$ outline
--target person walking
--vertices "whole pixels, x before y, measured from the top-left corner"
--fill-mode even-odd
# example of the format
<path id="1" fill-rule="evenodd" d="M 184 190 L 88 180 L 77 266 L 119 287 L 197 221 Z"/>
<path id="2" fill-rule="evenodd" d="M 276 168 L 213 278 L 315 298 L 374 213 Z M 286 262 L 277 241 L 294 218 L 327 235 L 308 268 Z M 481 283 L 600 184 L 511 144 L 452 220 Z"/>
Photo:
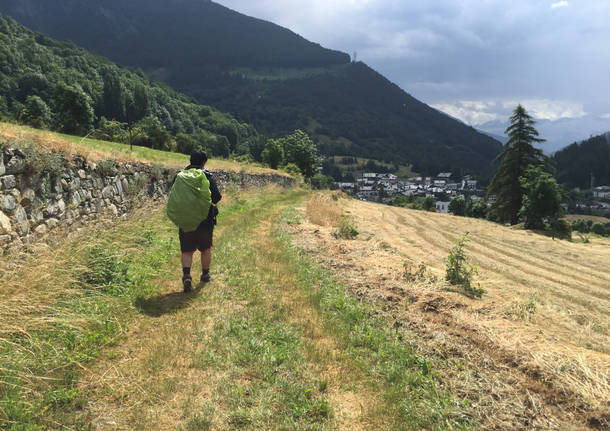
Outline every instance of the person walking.
<path id="1" fill-rule="evenodd" d="M 183 273 L 182 278 L 183 289 L 186 294 L 192 290 L 192 281 L 191 270 L 194 254 L 198 250 L 200 251 L 202 271 L 200 282 L 206 283 L 211 281 L 210 270 L 212 256 L 213 232 L 218 212 L 216 205 L 222 198 L 215 179 L 211 173 L 204 168 L 207 161 L 207 154 L 201 150 L 194 150 L 191 155 L 189 165 L 175 177 L 170 194 L 167 213 L 170 218 L 179 228 L 179 235 Z M 207 208 L 207 213 L 203 213 Z"/>

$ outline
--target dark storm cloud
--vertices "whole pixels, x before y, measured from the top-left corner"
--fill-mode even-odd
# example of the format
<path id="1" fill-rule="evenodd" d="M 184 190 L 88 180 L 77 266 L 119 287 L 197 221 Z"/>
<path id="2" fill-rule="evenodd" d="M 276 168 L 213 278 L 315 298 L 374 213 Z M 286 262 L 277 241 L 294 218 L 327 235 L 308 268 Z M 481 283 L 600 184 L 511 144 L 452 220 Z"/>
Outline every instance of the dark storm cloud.
<path id="1" fill-rule="evenodd" d="M 504 116 L 508 105 L 522 101 L 541 118 L 551 119 L 582 116 L 587 113 L 601 116 L 610 112 L 609 92 L 610 59 L 610 2 L 597 0 L 437 0 L 418 1 L 404 0 L 257 0 L 220 0 L 221 4 L 250 15 L 273 21 L 327 47 L 358 53 L 358 57 L 415 96 L 469 122 L 478 124 L 495 116 Z"/>

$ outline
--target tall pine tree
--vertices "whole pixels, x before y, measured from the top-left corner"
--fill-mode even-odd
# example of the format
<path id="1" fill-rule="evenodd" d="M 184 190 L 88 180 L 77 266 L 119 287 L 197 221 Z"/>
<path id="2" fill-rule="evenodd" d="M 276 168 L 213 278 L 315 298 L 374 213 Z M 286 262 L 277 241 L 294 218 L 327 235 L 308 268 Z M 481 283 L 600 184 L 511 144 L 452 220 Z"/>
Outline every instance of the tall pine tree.
<path id="1" fill-rule="evenodd" d="M 515 109 L 510 119 L 511 124 L 505 131 L 509 138 L 502 152 L 496 159 L 502 161 L 488 189 L 488 197 L 493 195 L 497 198 L 491 209 L 493 216 L 500 222 L 509 222 L 513 225 L 519 223 L 519 215 L 525 190 L 520 180 L 529 166 L 549 165 L 549 159 L 540 149 L 534 148 L 533 143 L 540 143 L 546 141 L 538 137 L 539 133 L 534 127 L 535 122 L 522 106 L 518 105 Z"/>

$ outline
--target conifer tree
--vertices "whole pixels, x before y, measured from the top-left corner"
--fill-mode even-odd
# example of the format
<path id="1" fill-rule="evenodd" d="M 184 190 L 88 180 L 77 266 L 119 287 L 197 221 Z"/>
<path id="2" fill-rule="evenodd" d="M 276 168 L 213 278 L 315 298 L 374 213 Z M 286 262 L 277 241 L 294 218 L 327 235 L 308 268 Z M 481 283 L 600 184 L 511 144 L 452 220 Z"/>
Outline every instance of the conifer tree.
<path id="1" fill-rule="evenodd" d="M 519 212 L 521 208 L 525 190 L 520 181 L 526 170 L 531 165 L 536 166 L 545 165 L 549 166 L 549 159 L 541 150 L 534 147 L 532 143 L 540 143 L 546 141 L 538 137 L 539 133 L 534 127 L 535 122 L 522 106 L 518 105 L 515 109 L 510 119 L 510 125 L 505 132 L 509 138 L 502 151 L 496 160 L 500 160 L 500 165 L 495 174 L 488 189 L 488 196 L 495 195 L 496 199 L 491 208 L 492 216 L 501 222 L 509 222 L 513 225 L 519 223 Z"/>

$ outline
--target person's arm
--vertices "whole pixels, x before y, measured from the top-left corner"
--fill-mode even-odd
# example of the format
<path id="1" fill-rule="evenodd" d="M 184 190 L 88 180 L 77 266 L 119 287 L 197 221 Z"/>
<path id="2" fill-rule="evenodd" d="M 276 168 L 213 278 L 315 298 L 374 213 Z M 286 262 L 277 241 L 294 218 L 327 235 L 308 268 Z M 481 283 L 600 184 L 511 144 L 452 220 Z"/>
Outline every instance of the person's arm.
<path id="1" fill-rule="evenodd" d="M 222 198 L 222 196 L 218 188 L 217 183 L 215 179 L 212 175 L 207 172 L 206 171 L 206 176 L 208 179 L 210 183 L 211 198 L 212 202 L 214 205 L 218 203 Z"/>

